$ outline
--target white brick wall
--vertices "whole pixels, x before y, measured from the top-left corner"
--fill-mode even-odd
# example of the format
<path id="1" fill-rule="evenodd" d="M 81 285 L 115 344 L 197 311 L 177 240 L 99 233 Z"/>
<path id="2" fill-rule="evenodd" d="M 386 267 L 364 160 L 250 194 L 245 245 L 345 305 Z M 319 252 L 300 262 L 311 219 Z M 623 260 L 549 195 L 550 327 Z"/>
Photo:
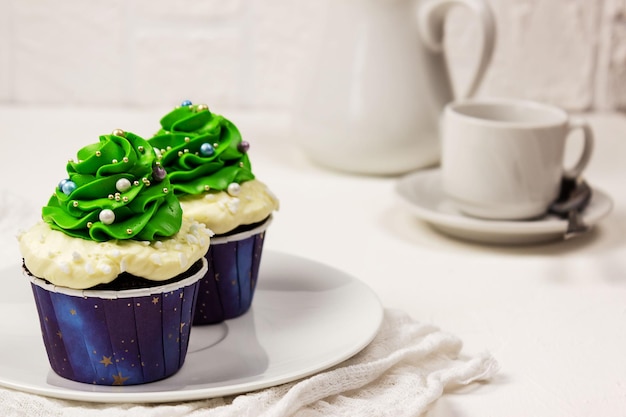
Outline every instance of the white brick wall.
<path id="1" fill-rule="evenodd" d="M 73 0 L 0 0 L 0 102 L 23 104 L 37 103 L 107 105 L 171 105 L 186 97 L 221 107 L 289 109 L 307 56 L 323 26 L 325 2 L 342 0 L 120 0 L 95 1 Z M 544 100 L 576 110 L 597 109 L 626 109 L 626 0 L 489 0 L 497 19 L 499 35 L 494 58 L 479 95 L 517 96 Z M 464 10 L 456 10 L 448 21 L 447 32 L 455 85 L 461 88 L 473 63 L 472 47 L 481 35 Z"/>

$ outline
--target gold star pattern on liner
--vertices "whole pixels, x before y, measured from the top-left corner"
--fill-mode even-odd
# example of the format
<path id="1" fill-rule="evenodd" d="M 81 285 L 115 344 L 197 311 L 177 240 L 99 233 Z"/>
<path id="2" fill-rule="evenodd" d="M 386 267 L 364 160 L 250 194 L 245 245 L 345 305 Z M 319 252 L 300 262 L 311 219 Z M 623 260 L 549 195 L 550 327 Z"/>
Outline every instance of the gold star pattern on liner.
<path id="1" fill-rule="evenodd" d="M 112 385 L 117 386 L 125 385 L 124 384 L 124 382 L 129 379 L 131 378 L 122 376 L 121 372 L 117 372 L 119 373 L 116 375 L 112 375 L 112 377 L 114 381 Z"/>
<path id="2" fill-rule="evenodd" d="M 70 312 L 71 315 L 76 315 L 77 313 L 75 309 L 71 309 Z"/>
<path id="3" fill-rule="evenodd" d="M 61 340 L 62 338 L 62 334 L 60 330 L 59 331 L 58 330 L 56 334 Z"/>
<path id="4" fill-rule="evenodd" d="M 103 356 L 101 361 L 98 362 L 102 364 L 106 367 L 113 364 L 112 362 L 112 358 L 110 355 L 109 357 Z"/>
<path id="5" fill-rule="evenodd" d="M 153 296 L 152 303 L 156 305 L 156 303 L 157 305 L 159 301 L 159 297 L 154 297 Z"/>
<path id="6" fill-rule="evenodd" d="M 183 323 L 180 324 L 180 333 L 184 332 L 183 331 L 183 327 L 187 324 L 183 322 Z"/>

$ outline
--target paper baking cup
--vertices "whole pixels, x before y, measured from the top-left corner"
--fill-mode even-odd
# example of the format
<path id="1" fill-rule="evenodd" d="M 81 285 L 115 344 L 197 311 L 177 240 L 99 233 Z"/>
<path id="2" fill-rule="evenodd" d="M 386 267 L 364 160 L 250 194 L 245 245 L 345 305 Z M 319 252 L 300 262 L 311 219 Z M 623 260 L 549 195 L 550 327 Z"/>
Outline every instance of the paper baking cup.
<path id="1" fill-rule="evenodd" d="M 153 382 L 170 376 L 181 368 L 186 357 L 193 314 L 200 279 L 207 270 L 206 260 L 202 259 L 202 268 L 193 275 L 173 283 L 149 288 L 116 291 L 76 290 L 55 286 L 26 272 L 30 280 L 39 316 L 43 339 L 51 367 L 60 376 L 78 382 L 101 385 L 133 385 Z"/>
<path id="2" fill-rule="evenodd" d="M 240 316 L 249 310 L 252 302 L 257 281 L 266 230 L 272 220 L 271 215 L 263 224 L 248 231 L 226 236 L 220 236 L 211 238 L 210 246 L 205 257 L 208 264 L 208 270 L 204 278 L 200 280 L 200 284 L 193 324 L 200 325 L 217 323 Z"/>

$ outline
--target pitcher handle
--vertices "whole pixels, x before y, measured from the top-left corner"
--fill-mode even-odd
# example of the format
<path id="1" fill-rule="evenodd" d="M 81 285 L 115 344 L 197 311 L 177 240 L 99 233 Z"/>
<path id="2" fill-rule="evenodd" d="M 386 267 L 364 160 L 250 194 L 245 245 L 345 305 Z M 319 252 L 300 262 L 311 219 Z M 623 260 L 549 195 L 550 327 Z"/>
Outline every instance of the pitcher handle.
<path id="1" fill-rule="evenodd" d="M 427 49 L 435 53 L 443 53 L 444 24 L 446 15 L 451 7 L 460 5 L 469 8 L 476 16 L 482 24 L 483 34 L 483 39 L 480 60 L 474 73 L 468 88 L 465 93 L 456 98 L 467 98 L 473 96 L 478 88 L 482 80 L 491 59 L 495 43 L 496 33 L 495 21 L 491 9 L 484 0 L 422 0 L 418 9 L 418 29 L 423 42 Z"/>

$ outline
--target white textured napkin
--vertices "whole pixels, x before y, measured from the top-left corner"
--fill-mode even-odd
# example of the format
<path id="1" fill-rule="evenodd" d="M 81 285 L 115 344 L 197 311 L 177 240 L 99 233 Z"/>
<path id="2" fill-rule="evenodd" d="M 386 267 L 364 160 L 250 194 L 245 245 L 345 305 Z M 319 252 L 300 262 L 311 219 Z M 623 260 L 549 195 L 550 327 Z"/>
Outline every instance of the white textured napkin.
<path id="1" fill-rule="evenodd" d="M 103 404 L 58 400 L 7 389 L 0 388 L 0 414 L 4 417 L 48 417 L 52 416 L 73 417 L 170 417 L 187 416 L 196 417 L 295 416 L 300 417 L 357 416 L 418 416 L 446 390 L 490 378 L 498 369 L 497 361 L 487 353 L 471 357 L 461 355 L 462 343 L 458 338 L 431 325 L 417 322 L 401 311 L 386 310 L 380 331 L 368 347 L 350 359 L 330 369 L 298 381 L 242 395 L 180 403 L 160 404 Z M 24 210 L 23 204 L 11 197 L 0 195 L 0 254 L 9 255 L 12 259 L 0 258 L 0 266 L 15 262 L 17 243 L 15 237 L 18 227 L 24 227 L 31 219 L 23 216 L 31 210 Z"/>

